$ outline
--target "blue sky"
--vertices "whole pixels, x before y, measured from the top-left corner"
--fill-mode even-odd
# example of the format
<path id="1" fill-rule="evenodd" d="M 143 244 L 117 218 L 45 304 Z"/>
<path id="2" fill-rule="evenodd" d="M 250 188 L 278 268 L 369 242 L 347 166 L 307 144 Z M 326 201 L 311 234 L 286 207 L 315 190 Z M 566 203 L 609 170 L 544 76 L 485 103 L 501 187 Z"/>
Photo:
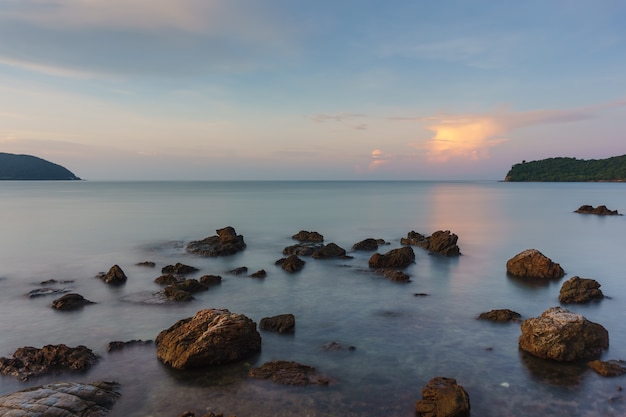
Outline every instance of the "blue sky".
<path id="1" fill-rule="evenodd" d="M 515 162 L 560 156 L 594 159 L 626 154 L 626 3 L 620 0 L 466 1 L 404 1 L 179 0 L 0 0 L 0 151 L 36 155 L 66 166 L 81 178 L 96 180 L 121 179 L 224 180 L 251 179 L 502 179 Z"/>

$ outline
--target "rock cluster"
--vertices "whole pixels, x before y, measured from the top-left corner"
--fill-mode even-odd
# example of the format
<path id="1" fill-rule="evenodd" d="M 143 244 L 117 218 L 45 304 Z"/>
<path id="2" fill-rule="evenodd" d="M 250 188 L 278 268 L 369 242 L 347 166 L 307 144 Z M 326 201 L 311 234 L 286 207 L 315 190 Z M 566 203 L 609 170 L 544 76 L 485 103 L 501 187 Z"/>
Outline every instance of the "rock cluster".
<path id="1" fill-rule="evenodd" d="M 192 241 L 187 244 L 186 249 L 187 252 L 202 256 L 211 257 L 230 255 L 234 254 L 245 249 L 246 247 L 243 236 L 237 235 L 235 229 L 230 226 L 224 228 L 215 230 L 217 234 L 198 241 Z"/>
<path id="2" fill-rule="evenodd" d="M 421 247 L 431 252 L 447 256 L 460 256 L 460 249 L 457 244 L 458 236 L 448 230 L 444 231 L 440 230 L 435 232 L 430 236 L 423 235 L 414 231 L 409 232 L 406 238 L 401 238 L 401 244 L 417 246 Z"/>
<path id="3" fill-rule="evenodd" d="M 521 278 L 540 279 L 557 279 L 562 277 L 566 274 L 559 264 L 554 262 L 539 251 L 535 249 L 528 249 L 519 253 L 507 261 L 506 266 L 507 271 L 510 275 Z"/>

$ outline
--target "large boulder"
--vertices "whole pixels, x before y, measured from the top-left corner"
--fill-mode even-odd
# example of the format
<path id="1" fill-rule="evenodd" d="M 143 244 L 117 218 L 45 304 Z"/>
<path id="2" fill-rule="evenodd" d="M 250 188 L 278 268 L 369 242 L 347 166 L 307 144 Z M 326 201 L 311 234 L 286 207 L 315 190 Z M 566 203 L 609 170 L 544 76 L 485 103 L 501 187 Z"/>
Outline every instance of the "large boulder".
<path id="1" fill-rule="evenodd" d="M 222 364 L 246 358 L 260 351 L 261 347 L 261 337 L 256 328 L 256 323 L 249 318 L 242 314 L 232 313 L 225 309 L 207 309 L 197 312 L 195 316 L 178 321 L 168 329 L 162 331 L 155 340 L 158 359 L 167 365 L 177 369 L 189 369 Z"/>
<path id="2" fill-rule="evenodd" d="M 285 361 L 276 360 L 265 363 L 261 367 L 249 369 L 249 377 L 257 379 L 269 379 L 278 384 L 303 386 L 306 385 L 328 385 L 333 379 L 318 374 L 314 368 L 307 365 L 300 364 L 292 361 Z"/>
<path id="3" fill-rule="evenodd" d="M 575 276 L 564 282 L 560 290 L 559 301 L 566 304 L 571 303 L 585 303 L 594 300 L 599 300 L 605 298 L 600 288 L 601 284 L 595 280 L 587 278 L 582 278 Z"/>
<path id="4" fill-rule="evenodd" d="M 113 265 L 107 273 L 100 273 L 96 276 L 105 282 L 105 283 L 113 285 L 119 285 L 123 284 L 127 281 L 127 277 L 122 269 L 117 265 Z"/>
<path id="5" fill-rule="evenodd" d="M 561 307 L 553 307 L 543 312 L 539 317 L 526 319 L 521 326 L 521 335 L 518 340 L 520 349 L 540 358 L 568 362 L 596 357 L 600 355 L 603 349 L 607 349 L 609 344 L 609 337 L 608 332 L 602 325 L 590 321 L 581 315 L 576 314 Z"/>
<path id="6" fill-rule="evenodd" d="M 452 378 L 440 377 L 435 377 L 428 382 L 422 389 L 422 395 L 423 399 L 416 402 L 416 416 L 421 417 L 462 417 L 469 416 L 470 410 L 470 403 L 469 396 L 462 386 L 458 385 L 456 380 Z"/>
<path id="7" fill-rule="evenodd" d="M 384 254 L 376 253 L 371 256 L 368 262 L 370 268 L 394 268 L 403 269 L 415 261 L 415 255 L 413 250 L 409 245 L 401 248 L 390 250 Z"/>
<path id="8" fill-rule="evenodd" d="M 17 349 L 13 354 L 12 358 L 0 357 L 0 374 L 10 375 L 26 381 L 29 377 L 42 375 L 54 371 L 85 371 L 97 362 L 98 356 L 88 348 L 82 345 L 75 347 L 69 347 L 64 344 L 57 345 L 47 345 L 40 349 L 28 346 Z"/>
<path id="9" fill-rule="evenodd" d="M 192 241 L 187 244 L 186 249 L 187 252 L 208 257 L 215 257 L 219 256 L 232 255 L 247 248 L 243 236 L 237 235 L 234 228 L 230 226 L 224 228 L 215 230 L 217 234 L 198 241 Z"/>
<path id="10" fill-rule="evenodd" d="M 516 277 L 525 278 L 552 279 L 558 279 L 565 275 L 564 271 L 560 265 L 554 262 L 539 251 L 535 249 L 526 249 L 507 261 L 506 266 L 507 272 L 511 275 Z"/>
<path id="11" fill-rule="evenodd" d="M 107 415 L 120 395 L 116 390 L 120 385 L 115 382 L 100 381 L 89 383 L 58 382 L 26 389 L 0 397 L 0 415 L 10 417 L 103 417 Z"/>

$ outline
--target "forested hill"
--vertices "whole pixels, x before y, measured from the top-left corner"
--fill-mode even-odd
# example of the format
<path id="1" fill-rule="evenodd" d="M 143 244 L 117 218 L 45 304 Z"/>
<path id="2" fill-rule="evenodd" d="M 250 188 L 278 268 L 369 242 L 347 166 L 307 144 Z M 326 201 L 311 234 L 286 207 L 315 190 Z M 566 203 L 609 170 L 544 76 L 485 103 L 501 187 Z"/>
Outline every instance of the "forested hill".
<path id="1" fill-rule="evenodd" d="M 513 166 L 506 176 L 505 181 L 554 182 L 579 182 L 602 181 L 626 181 L 626 155 L 622 155 L 605 159 L 593 160 L 585 160 L 573 158 L 560 157 L 528 162 L 524 161 Z"/>
<path id="2" fill-rule="evenodd" d="M 0 180 L 81 180 L 69 170 L 61 166 L 37 157 L 29 155 L 20 155 L 0 152 Z"/>

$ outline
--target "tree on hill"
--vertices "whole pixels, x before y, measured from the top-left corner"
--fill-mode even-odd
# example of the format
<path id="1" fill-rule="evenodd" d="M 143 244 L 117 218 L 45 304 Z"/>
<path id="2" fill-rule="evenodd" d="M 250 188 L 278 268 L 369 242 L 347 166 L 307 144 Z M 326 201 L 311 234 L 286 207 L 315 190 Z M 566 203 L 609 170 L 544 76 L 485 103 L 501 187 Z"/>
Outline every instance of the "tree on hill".
<path id="1" fill-rule="evenodd" d="M 59 165 L 31 155 L 20 155 L 0 152 L 0 180 L 81 180 L 69 170 Z"/>
<path id="2" fill-rule="evenodd" d="M 595 160 L 587 160 L 563 157 L 551 158 L 535 161 L 528 162 L 524 161 L 513 166 L 506 176 L 505 181 L 564 182 L 614 181 L 626 181 L 626 155 L 622 155 L 605 159 Z"/>

